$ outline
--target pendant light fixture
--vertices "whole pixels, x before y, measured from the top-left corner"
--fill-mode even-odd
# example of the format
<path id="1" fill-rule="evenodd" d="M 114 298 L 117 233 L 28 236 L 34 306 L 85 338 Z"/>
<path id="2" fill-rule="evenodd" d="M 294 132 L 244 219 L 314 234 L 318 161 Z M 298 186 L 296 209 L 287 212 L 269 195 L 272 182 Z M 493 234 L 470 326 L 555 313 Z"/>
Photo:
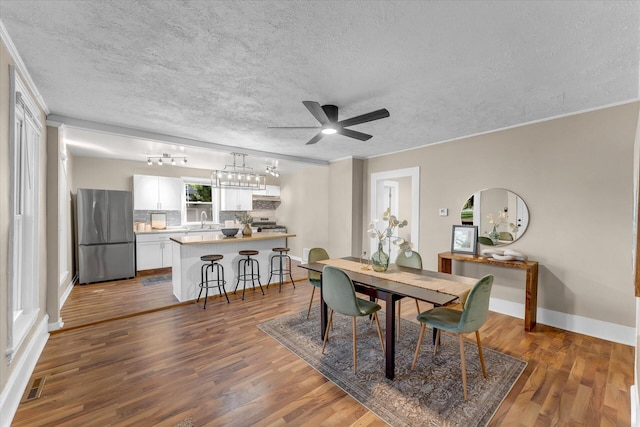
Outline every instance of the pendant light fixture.
<path id="1" fill-rule="evenodd" d="M 266 177 L 253 171 L 253 168 L 246 166 L 245 162 L 246 154 L 238 153 L 230 153 L 233 157 L 233 165 L 227 165 L 221 170 L 212 170 L 211 175 L 212 187 L 219 188 L 232 188 L 241 189 L 260 190 L 266 188 Z M 239 164 L 238 157 L 242 159 L 242 165 Z"/>

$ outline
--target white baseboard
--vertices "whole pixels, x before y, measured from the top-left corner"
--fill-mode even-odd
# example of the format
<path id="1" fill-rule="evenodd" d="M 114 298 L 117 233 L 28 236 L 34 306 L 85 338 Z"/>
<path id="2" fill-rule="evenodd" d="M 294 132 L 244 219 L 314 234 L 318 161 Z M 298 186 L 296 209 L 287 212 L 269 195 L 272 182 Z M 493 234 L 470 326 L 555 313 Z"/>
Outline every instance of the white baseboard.
<path id="1" fill-rule="evenodd" d="M 47 331 L 48 316 L 45 316 L 36 327 L 35 332 L 19 358 L 13 360 L 14 367 L 5 386 L 0 393 L 0 421 L 0 427 L 9 427 L 34 369 L 48 339 L 49 335 Z"/>
<path id="2" fill-rule="evenodd" d="M 291 255 L 290 256 L 291 259 L 299 262 L 304 263 L 303 259 L 300 257 L 295 256 Z"/>
<path id="3" fill-rule="evenodd" d="M 67 299 L 76 283 L 78 276 L 76 275 L 75 274 L 64 293 L 60 299 L 59 305 L 60 309 L 63 307 Z"/>
<path id="4" fill-rule="evenodd" d="M 636 341 L 636 333 L 635 328 L 580 316 L 555 311 L 542 308 L 537 308 L 537 322 L 546 325 L 582 334 L 635 347 Z M 524 317 L 524 304 L 504 300 L 495 298 L 490 298 L 490 310 L 496 312 L 523 319 Z"/>
<path id="5" fill-rule="evenodd" d="M 63 327 L 64 323 L 61 318 L 60 320 L 59 318 L 58 322 L 49 323 L 48 326 L 48 330 L 49 332 L 61 329 Z"/>

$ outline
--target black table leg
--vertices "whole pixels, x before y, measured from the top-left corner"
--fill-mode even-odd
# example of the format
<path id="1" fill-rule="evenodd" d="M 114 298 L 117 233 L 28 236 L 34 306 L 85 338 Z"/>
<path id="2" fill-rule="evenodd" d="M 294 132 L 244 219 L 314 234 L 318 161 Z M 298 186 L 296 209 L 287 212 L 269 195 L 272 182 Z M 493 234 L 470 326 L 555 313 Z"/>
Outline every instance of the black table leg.
<path id="1" fill-rule="evenodd" d="M 386 310 L 385 333 L 385 377 L 393 381 L 395 373 L 395 300 L 392 294 L 385 292 L 384 297 Z"/>

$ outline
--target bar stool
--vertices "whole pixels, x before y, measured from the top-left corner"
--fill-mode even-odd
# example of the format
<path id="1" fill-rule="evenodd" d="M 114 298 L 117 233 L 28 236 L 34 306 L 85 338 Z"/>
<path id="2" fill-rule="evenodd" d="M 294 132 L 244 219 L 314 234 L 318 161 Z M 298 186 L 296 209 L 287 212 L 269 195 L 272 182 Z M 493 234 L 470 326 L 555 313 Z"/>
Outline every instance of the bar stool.
<path id="1" fill-rule="evenodd" d="M 281 292 L 281 288 L 283 283 L 284 278 L 287 274 L 289 275 L 294 288 L 295 290 L 295 284 L 292 277 L 291 270 L 291 259 L 287 252 L 291 249 L 279 247 L 271 249 L 278 254 L 272 256 L 270 262 L 270 273 L 269 280 L 267 285 L 267 289 L 274 274 L 279 276 L 279 292 Z M 275 269 L 272 262 L 277 259 L 278 263 Z"/>
<path id="2" fill-rule="evenodd" d="M 224 279 L 224 267 L 216 261 L 223 259 L 223 255 L 215 254 L 213 255 L 205 255 L 200 257 L 201 261 L 206 262 L 201 267 L 201 282 L 199 283 L 200 291 L 197 300 L 198 303 L 203 290 L 205 290 L 204 304 L 203 309 L 206 309 L 206 304 L 208 296 L 208 289 L 216 287 L 218 288 L 218 292 L 222 291 L 224 293 L 228 303 L 230 302 L 224 286 L 226 282 Z M 211 271 L 212 276 L 215 269 L 216 272 L 216 278 L 209 279 L 209 270 Z"/>
<path id="3" fill-rule="evenodd" d="M 238 262 L 238 279 L 234 291 L 235 294 L 239 285 L 241 279 L 243 282 L 242 300 L 244 300 L 244 295 L 246 287 L 246 283 L 250 281 L 255 292 L 255 285 L 254 281 L 257 280 L 263 295 L 265 294 L 260 282 L 259 263 L 257 259 L 250 257 L 259 254 L 259 251 L 255 250 L 241 250 L 238 254 L 247 258 L 241 258 Z M 250 273 L 247 273 L 247 266 L 250 266 Z M 257 273 L 254 272 L 254 263 L 256 266 Z"/>

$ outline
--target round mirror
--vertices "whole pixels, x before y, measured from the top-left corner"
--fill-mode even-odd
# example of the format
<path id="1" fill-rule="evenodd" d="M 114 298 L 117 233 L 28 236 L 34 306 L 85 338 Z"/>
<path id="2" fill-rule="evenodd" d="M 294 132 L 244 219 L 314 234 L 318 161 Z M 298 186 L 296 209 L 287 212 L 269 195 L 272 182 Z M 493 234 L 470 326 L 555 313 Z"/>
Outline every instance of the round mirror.
<path id="1" fill-rule="evenodd" d="M 490 246 L 500 246 L 509 244 L 515 241 L 523 235 L 528 225 L 529 217 L 528 209 L 523 199 L 509 190 L 497 188 L 492 188 L 479 191 L 470 196 L 462 206 L 461 219 L 463 225 L 478 225 L 478 242 Z"/>

